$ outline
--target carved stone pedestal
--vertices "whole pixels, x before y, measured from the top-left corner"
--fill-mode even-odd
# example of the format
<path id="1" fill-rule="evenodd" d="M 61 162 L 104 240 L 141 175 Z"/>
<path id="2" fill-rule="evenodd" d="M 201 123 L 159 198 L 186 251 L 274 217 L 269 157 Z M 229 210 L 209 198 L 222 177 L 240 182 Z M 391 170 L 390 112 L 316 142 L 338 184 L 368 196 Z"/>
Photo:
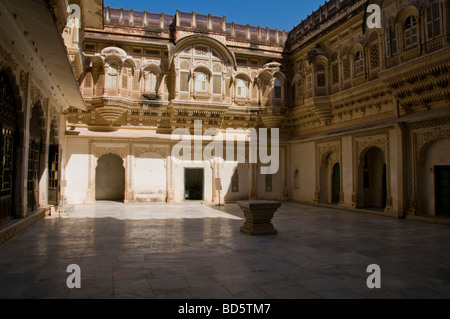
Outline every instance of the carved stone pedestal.
<path id="1" fill-rule="evenodd" d="M 276 230 L 271 222 L 275 212 L 281 205 L 281 203 L 273 201 L 259 200 L 251 200 L 249 201 L 241 201 L 237 202 L 237 203 L 243 211 L 245 216 L 246 220 L 244 224 L 240 229 L 241 232 L 251 235 L 256 235 L 277 234 L 277 230 Z"/>

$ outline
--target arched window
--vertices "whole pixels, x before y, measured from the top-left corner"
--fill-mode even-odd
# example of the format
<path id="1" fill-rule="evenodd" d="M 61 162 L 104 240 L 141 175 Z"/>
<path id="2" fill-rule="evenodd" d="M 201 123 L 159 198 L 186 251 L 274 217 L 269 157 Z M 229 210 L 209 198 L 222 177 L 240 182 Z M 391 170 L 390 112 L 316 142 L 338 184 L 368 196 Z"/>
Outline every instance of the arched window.
<path id="1" fill-rule="evenodd" d="M 245 81 L 241 79 L 238 79 L 236 85 L 236 97 L 241 98 L 247 98 L 247 86 Z"/>
<path id="2" fill-rule="evenodd" d="M 155 73 L 151 72 L 147 72 L 145 75 L 145 92 L 156 92 L 157 79 L 157 75 Z"/>
<path id="3" fill-rule="evenodd" d="M 364 72 L 364 60 L 363 56 L 362 51 L 358 51 L 355 55 L 354 59 L 355 75 L 355 76 L 359 76 L 363 74 Z"/>
<path id="4" fill-rule="evenodd" d="M 441 1 L 436 1 L 429 5 L 426 9 L 425 13 L 426 27 L 426 32 L 427 40 L 433 39 L 442 35 L 442 18 Z"/>
<path id="5" fill-rule="evenodd" d="M 404 26 L 404 36 L 405 48 L 408 48 L 416 45 L 418 40 L 418 32 L 417 19 L 413 16 L 409 16 L 406 20 Z"/>
<path id="6" fill-rule="evenodd" d="M 277 99 L 281 99 L 282 97 L 282 83 L 280 79 L 278 78 L 275 79 L 274 88 L 274 98 Z"/>
<path id="7" fill-rule="evenodd" d="M 398 43 L 397 28 L 395 24 L 391 24 L 386 30 L 386 37 L 385 35 L 386 41 L 386 51 L 387 57 L 393 56 L 394 55 L 398 53 Z"/>
<path id="8" fill-rule="evenodd" d="M 316 84 L 318 88 L 321 88 L 326 86 L 326 81 L 325 66 L 321 64 L 319 64 L 316 68 Z"/>
<path id="9" fill-rule="evenodd" d="M 114 64 L 110 64 L 107 71 L 107 88 L 117 88 L 118 86 L 118 67 Z"/>
<path id="10" fill-rule="evenodd" d="M 203 73 L 198 73 L 195 80 L 195 88 L 196 92 L 206 92 L 207 90 L 207 84 L 206 75 Z"/>

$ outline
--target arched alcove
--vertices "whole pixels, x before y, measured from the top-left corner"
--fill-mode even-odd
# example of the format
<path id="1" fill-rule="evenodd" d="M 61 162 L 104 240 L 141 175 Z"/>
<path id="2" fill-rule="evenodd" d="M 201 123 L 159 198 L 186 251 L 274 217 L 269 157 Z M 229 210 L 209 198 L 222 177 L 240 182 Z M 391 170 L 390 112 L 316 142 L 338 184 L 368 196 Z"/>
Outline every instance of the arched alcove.
<path id="1" fill-rule="evenodd" d="M 450 139 L 446 138 L 437 140 L 430 144 L 424 152 L 418 166 L 417 175 L 418 173 L 418 214 L 424 215 L 441 216 L 450 216 Z"/>
<path id="2" fill-rule="evenodd" d="M 363 151 L 361 155 L 358 177 L 358 207 L 379 208 L 386 208 L 387 190 L 387 180 L 386 161 L 384 152 L 379 147 L 371 147 Z"/>
<path id="3" fill-rule="evenodd" d="M 97 162 L 95 182 L 95 188 L 96 200 L 124 201 L 125 185 L 125 171 L 122 158 L 115 154 L 109 153 L 100 157 Z"/>
<path id="4" fill-rule="evenodd" d="M 338 154 L 334 152 L 330 152 L 323 157 L 319 172 L 320 194 L 320 202 L 329 203 L 339 203 L 340 199 L 340 167 Z"/>

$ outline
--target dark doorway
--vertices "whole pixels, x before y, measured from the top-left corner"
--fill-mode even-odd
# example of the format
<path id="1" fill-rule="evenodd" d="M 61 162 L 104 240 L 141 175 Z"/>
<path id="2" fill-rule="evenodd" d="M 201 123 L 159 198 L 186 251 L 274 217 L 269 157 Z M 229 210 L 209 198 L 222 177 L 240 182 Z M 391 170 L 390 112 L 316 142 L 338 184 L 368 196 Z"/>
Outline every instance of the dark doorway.
<path id="1" fill-rule="evenodd" d="M 336 204 L 340 202 L 340 167 L 339 163 L 337 163 L 333 166 L 332 179 L 332 203 L 336 203 Z"/>
<path id="2" fill-rule="evenodd" d="M 435 172 L 435 196 L 436 216 L 443 216 L 450 217 L 450 166 L 435 166 L 434 170 Z"/>
<path id="3" fill-rule="evenodd" d="M 204 174 L 204 168 L 185 168 L 185 200 L 203 200 L 203 196 Z"/>
<path id="4" fill-rule="evenodd" d="M 14 171 L 14 165 L 16 161 L 15 156 L 17 122 L 17 118 L 13 90 L 6 76 L 3 72 L 0 72 L 0 130 L 1 134 L 0 143 L 0 155 L 2 159 L 2 165 L 0 168 L 0 224 L 8 221 L 13 215 L 13 205 L 14 201 L 13 197 L 14 193 L 13 181 L 15 176 Z"/>
<path id="5" fill-rule="evenodd" d="M 101 156 L 98 160 L 98 164 L 96 170 L 96 200 L 124 201 L 125 183 L 125 171 L 122 158 L 114 154 L 108 154 Z"/>
<path id="6" fill-rule="evenodd" d="M 383 164 L 382 183 L 382 207 L 386 207 L 387 205 L 387 165 L 385 164 Z"/>
<path id="7" fill-rule="evenodd" d="M 387 186 L 387 168 L 386 166 L 384 152 L 377 147 L 372 147 L 365 153 L 359 177 L 363 179 L 359 183 L 359 203 L 358 207 L 364 207 L 382 209 L 386 208 Z"/>

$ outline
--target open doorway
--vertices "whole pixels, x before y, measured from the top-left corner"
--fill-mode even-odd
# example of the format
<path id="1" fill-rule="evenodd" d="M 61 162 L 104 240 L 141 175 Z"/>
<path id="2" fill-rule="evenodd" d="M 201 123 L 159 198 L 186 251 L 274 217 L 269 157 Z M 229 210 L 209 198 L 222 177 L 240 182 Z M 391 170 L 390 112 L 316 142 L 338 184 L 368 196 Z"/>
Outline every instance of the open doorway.
<path id="1" fill-rule="evenodd" d="M 360 170 L 360 175 L 359 207 L 363 207 L 383 209 L 386 207 L 387 191 L 387 171 L 384 152 L 377 147 L 372 147 L 365 153 Z"/>
<path id="2" fill-rule="evenodd" d="M 96 200 L 124 201 L 125 183 L 125 171 L 122 158 L 114 154 L 108 154 L 101 156 L 98 160 L 98 164 L 96 170 Z"/>
<path id="3" fill-rule="evenodd" d="M 450 217 L 450 166 L 434 166 L 435 178 L 435 188 L 436 192 L 435 201 L 435 212 L 436 216 Z"/>
<path id="4" fill-rule="evenodd" d="M 185 194 L 184 196 L 185 200 L 203 200 L 204 178 L 204 168 L 185 168 Z"/>

